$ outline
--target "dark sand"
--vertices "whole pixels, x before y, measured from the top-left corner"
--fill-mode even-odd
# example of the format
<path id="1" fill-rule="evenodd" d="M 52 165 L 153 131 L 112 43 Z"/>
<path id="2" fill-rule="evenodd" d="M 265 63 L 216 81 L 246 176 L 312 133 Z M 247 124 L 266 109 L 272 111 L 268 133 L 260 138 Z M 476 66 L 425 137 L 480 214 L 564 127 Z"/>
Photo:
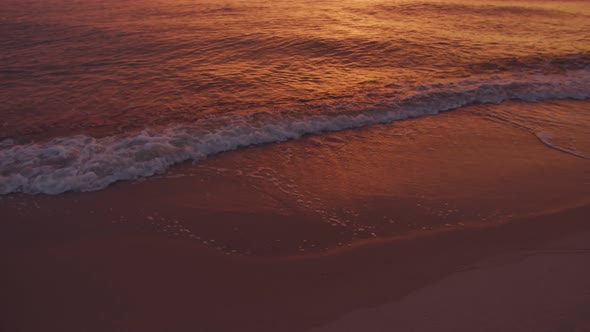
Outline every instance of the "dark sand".
<path id="1" fill-rule="evenodd" d="M 428 285 L 397 301 L 376 307 L 356 310 L 312 332 L 383 331 L 531 331 L 539 332 L 570 331 L 590 331 L 590 232 L 573 235 L 532 250 L 523 250 L 509 255 L 497 256 L 474 265 L 463 271 L 454 272 L 441 280 Z"/>
<path id="2" fill-rule="evenodd" d="M 445 281 L 494 257 L 513 257 L 553 246 L 556 240 L 572 244 L 573 235 L 590 232 L 590 161 L 546 147 L 531 132 L 481 116 L 491 107 L 531 107 L 526 104 L 509 103 L 502 106 L 476 106 L 444 115 L 307 138 L 297 141 L 245 149 L 216 156 L 200 163 L 180 165 L 165 175 L 134 183 L 121 183 L 99 192 L 66 194 L 58 196 L 9 196 L 0 198 L 1 284 L 5 286 L 0 297 L 1 331 L 304 331 L 325 325 L 330 330 L 366 308 L 387 312 L 408 310 L 421 317 L 408 303 L 430 287 L 459 295 L 482 282 L 475 275 L 449 286 Z M 590 283 L 578 278 L 553 278 L 553 292 L 565 298 L 584 296 L 581 303 L 588 303 Z M 563 272 L 558 268 L 546 270 L 549 275 L 570 274 L 588 275 L 588 265 L 575 261 Z M 370 325 L 371 314 L 356 322 L 374 331 L 395 330 L 395 318 L 380 325 Z M 506 289 L 512 281 L 510 271 L 497 278 L 489 274 L 497 289 Z M 569 316 L 566 331 L 587 331 L 587 321 L 572 322 Z M 515 281 L 534 277 L 525 273 L 536 268 L 513 268 Z M 535 291 L 513 294 L 516 303 Z M 459 298 L 452 302 L 463 311 L 465 307 Z M 448 306 L 443 300 L 428 311 Z M 571 257 L 566 251 L 552 260 Z M 514 324 L 514 332 L 530 325 Z M 432 323 L 414 331 L 431 330 Z M 577 107 L 587 107 L 587 103 L 572 103 Z"/>

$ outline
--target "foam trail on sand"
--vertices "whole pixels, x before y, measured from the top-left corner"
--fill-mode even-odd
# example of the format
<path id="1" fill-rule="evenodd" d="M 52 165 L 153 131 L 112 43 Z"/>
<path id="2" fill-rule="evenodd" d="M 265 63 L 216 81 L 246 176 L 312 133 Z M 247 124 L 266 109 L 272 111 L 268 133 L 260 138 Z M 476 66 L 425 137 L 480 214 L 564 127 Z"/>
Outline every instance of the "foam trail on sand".
<path id="1" fill-rule="evenodd" d="M 558 145 L 554 143 L 554 136 L 551 134 L 547 132 L 535 132 L 535 136 L 539 139 L 539 141 L 549 147 L 565 153 L 569 154 L 582 158 L 590 160 L 590 156 L 584 154 L 575 150 L 565 148 Z"/>
<path id="2" fill-rule="evenodd" d="M 485 80 L 475 80 L 423 86 L 414 94 L 402 99 L 384 101 L 370 110 L 361 109 L 343 114 L 331 114 L 298 116 L 288 113 L 270 115 L 266 118 L 247 116 L 201 120 L 191 125 L 176 126 L 158 130 L 147 129 L 137 133 L 107 137 L 98 139 L 81 135 L 55 139 L 42 143 L 16 144 L 8 139 L 0 143 L 0 195 L 14 192 L 56 194 L 68 191 L 90 191 L 102 189 L 117 181 L 137 179 L 163 172 L 172 165 L 187 160 L 201 160 L 210 155 L 251 145 L 296 139 L 303 135 L 362 127 L 373 124 L 384 123 L 438 113 L 474 103 L 498 103 L 511 99 L 530 101 L 571 98 L 582 99 L 590 97 L 590 70 L 569 71 L 566 75 L 538 75 L 520 81 L 497 78 Z"/>

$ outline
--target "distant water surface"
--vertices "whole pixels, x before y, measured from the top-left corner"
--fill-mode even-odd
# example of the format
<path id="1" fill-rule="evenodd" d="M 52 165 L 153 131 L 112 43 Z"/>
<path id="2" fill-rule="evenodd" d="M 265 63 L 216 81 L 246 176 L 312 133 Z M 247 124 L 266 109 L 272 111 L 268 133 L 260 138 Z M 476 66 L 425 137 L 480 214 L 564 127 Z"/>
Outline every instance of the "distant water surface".
<path id="1" fill-rule="evenodd" d="M 63 0 L 2 0 L 0 8 L 0 192 L 59 193 L 70 190 L 84 191 L 101 189 L 118 180 L 133 179 L 158 173 L 175 163 L 245 146 L 296 138 L 306 134 L 350 128 L 437 113 L 473 103 L 497 103 L 510 99 L 533 101 L 568 98 L 585 99 L 590 96 L 590 3 L 583 1 L 421 1 L 350 0 L 327 1 Z M 575 114 L 575 122 L 587 125 L 588 115 Z M 555 142 L 560 140 L 540 130 L 539 137 Z M 523 115 L 512 120 L 522 122 Z"/>

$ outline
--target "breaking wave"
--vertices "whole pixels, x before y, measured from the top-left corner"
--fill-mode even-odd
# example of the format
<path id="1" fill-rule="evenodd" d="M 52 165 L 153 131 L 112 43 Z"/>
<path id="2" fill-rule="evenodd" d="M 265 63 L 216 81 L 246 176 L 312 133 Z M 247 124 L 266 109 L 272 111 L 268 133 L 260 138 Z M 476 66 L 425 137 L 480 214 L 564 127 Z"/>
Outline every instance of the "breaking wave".
<path id="1" fill-rule="evenodd" d="M 117 181 L 137 179 L 163 172 L 172 165 L 187 160 L 201 160 L 210 155 L 251 145 L 284 141 L 298 138 L 304 135 L 341 130 L 435 114 L 475 103 L 500 103 L 507 100 L 537 101 L 549 99 L 585 99 L 590 97 L 590 69 L 568 71 L 565 75 L 536 75 L 523 80 L 495 78 L 486 80 L 471 80 L 441 84 L 424 85 L 418 88 L 414 94 L 401 99 L 385 101 L 371 109 L 360 109 L 346 113 L 298 116 L 287 112 L 270 114 L 266 116 L 234 116 L 200 120 L 191 125 L 175 126 L 162 129 L 146 129 L 141 132 L 107 137 L 99 139 L 82 135 L 60 138 L 41 143 L 17 144 L 10 140 L 0 141 L 0 194 L 27 193 L 59 194 L 68 191 L 89 191 L 100 190 Z"/>

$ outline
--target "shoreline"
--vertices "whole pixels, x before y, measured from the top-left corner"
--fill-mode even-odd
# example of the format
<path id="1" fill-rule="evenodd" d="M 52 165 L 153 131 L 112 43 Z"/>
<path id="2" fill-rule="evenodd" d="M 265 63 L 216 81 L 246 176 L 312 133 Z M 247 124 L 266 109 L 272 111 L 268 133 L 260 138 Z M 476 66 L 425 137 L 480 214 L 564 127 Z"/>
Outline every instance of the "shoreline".
<path id="1" fill-rule="evenodd" d="M 511 103 L 504 105 L 479 105 L 459 111 L 392 124 L 305 138 L 279 144 L 253 147 L 219 155 L 196 164 L 185 163 L 166 174 L 138 182 L 117 184 L 103 191 L 49 196 L 16 196 L 0 198 L 0 211 L 5 219 L 0 226 L 0 263 L 9 269 L 0 276 L 0 282 L 6 286 L 0 306 L 3 315 L 0 327 L 10 331 L 145 331 L 272 331 L 301 332 L 324 326 L 358 309 L 379 307 L 399 300 L 460 271 L 469 270 L 484 259 L 527 252 L 568 236 L 590 232 L 590 195 L 588 161 L 546 147 L 528 132 L 490 120 L 484 115 L 492 109 L 530 107 L 526 104 Z"/>

